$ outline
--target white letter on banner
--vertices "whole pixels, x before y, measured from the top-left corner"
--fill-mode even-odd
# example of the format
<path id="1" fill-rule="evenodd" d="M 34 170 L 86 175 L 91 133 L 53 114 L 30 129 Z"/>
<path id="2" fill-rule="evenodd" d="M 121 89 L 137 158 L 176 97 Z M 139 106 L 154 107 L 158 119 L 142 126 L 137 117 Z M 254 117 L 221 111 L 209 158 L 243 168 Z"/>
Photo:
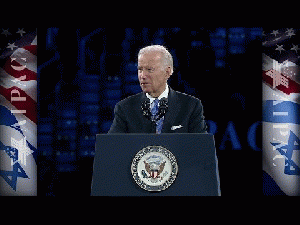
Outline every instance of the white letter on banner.
<path id="1" fill-rule="evenodd" d="M 280 129 L 279 131 L 282 136 L 287 136 L 289 133 L 289 129 L 288 124 L 273 124 L 273 129 L 278 128 Z M 281 129 L 287 129 L 286 131 L 282 131 Z"/>
<path id="2" fill-rule="evenodd" d="M 26 64 L 25 66 L 15 66 L 11 65 L 12 68 L 18 71 L 21 71 L 25 69 L 26 68 Z M 12 62 L 17 59 L 15 58 L 11 58 L 11 62 Z M 20 58 L 23 60 L 26 62 L 26 58 Z"/>
<path id="3" fill-rule="evenodd" d="M 11 93 L 11 102 L 16 101 L 26 101 L 26 97 L 20 97 L 20 92 L 17 90 L 12 90 Z M 19 97 L 12 97 L 13 94 L 18 94 Z"/>

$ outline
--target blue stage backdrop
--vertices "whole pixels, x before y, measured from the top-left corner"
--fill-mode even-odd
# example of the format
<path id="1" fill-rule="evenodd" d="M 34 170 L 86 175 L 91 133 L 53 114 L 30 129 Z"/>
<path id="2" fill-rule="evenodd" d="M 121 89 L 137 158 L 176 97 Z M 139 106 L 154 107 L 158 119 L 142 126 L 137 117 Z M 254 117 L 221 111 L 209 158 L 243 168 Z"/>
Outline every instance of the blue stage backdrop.
<path id="1" fill-rule="evenodd" d="M 249 28 L 238 27 L 232 28 L 162 28 L 77 28 L 52 28 L 38 29 L 38 113 L 38 194 L 50 196 L 69 195 L 90 195 L 93 160 L 95 153 L 95 134 L 107 133 L 112 123 L 114 106 L 119 101 L 130 95 L 141 92 L 137 75 L 137 55 L 140 48 L 153 44 L 163 44 L 171 53 L 174 59 L 174 72 L 169 81 L 169 85 L 175 90 L 192 95 L 200 99 L 204 107 L 204 113 L 210 132 L 214 134 L 219 163 L 221 190 L 223 196 L 243 195 L 262 195 L 261 138 L 261 76 L 262 28 L 257 27 Z"/>

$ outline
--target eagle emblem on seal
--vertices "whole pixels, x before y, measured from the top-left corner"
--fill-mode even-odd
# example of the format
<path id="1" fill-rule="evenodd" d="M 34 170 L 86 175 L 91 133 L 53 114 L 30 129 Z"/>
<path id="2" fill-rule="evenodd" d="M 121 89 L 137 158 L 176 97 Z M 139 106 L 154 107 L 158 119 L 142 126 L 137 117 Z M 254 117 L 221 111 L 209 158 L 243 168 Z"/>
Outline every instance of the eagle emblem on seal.
<path id="1" fill-rule="evenodd" d="M 144 159 L 145 168 L 148 173 L 149 175 L 150 173 L 150 177 L 155 178 L 153 179 L 160 178 L 160 175 L 164 169 L 166 162 L 166 161 L 163 162 L 159 164 L 157 163 L 147 163 Z"/>

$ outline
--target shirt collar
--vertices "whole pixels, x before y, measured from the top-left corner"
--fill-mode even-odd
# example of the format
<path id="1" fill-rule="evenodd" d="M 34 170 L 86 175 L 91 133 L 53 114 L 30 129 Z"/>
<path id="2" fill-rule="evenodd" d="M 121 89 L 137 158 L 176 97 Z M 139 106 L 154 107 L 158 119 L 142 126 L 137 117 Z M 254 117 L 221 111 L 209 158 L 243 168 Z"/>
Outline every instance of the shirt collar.
<path id="1" fill-rule="evenodd" d="M 163 98 L 168 98 L 169 90 L 169 88 L 167 84 L 166 85 L 165 91 L 158 97 L 159 101 L 160 100 Z M 150 100 L 150 104 L 152 104 L 152 103 L 156 98 L 153 98 L 150 94 L 146 93 L 146 95 Z"/>

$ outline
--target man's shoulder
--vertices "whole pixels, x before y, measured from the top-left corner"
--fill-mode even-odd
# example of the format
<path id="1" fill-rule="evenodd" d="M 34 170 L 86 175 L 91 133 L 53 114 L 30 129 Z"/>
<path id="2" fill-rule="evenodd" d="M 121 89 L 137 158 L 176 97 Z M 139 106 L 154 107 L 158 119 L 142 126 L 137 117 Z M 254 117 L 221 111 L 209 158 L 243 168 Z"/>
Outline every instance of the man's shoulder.
<path id="1" fill-rule="evenodd" d="M 141 93 L 138 93 L 134 95 L 129 96 L 122 100 L 118 102 L 118 105 L 123 106 L 125 106 L 135 104 L 138 102 L 139 102 L 143 95 L 143 92 L 139 92 Z"/>
<path id="2" fill-rule="evenodd" d="M 176 95 L 181 101 L 185 101 L 194 102 L 200 101 L 201 100 L 193 96 L 189 95 L 188 94 L 177 91 L 174 90 L 174 91 Z"/>

